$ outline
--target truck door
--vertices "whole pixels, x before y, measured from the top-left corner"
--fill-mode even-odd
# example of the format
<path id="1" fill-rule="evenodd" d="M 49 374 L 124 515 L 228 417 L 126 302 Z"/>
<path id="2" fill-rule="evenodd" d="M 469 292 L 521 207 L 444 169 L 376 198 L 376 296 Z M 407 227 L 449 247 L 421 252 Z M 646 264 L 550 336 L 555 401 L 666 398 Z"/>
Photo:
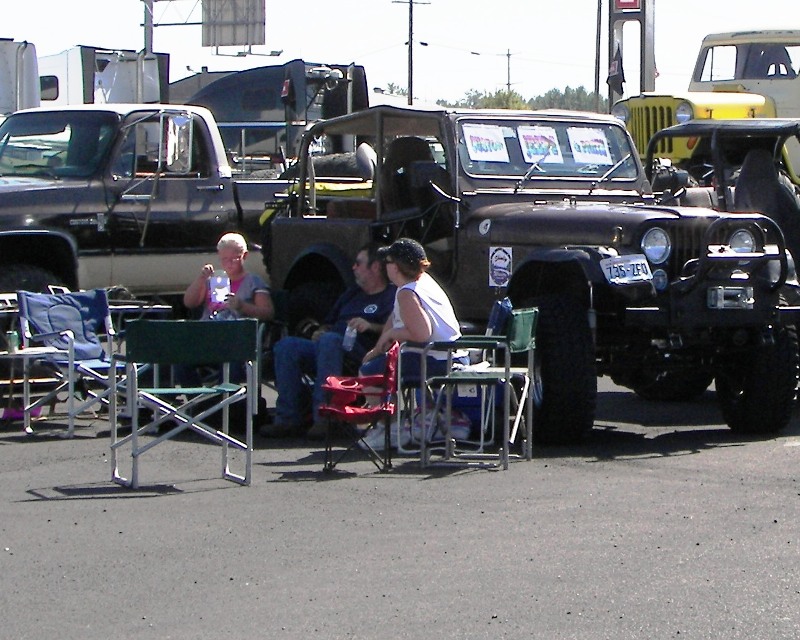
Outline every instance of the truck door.
<path id="1" fill-rule="evenodd" d="M 109 220 L 114 254 L 114 281 L 135 286 L 137 290 L 146 290 L 149 283 L 159 282 L 159 290 L 170 289 L 181 292 L 195 276 L 201 265 L 213 257 L 219 237 L 235 226 L 235 207 L 229 184 L 224 182 L 212 168 L 208 142 L 203 129 L 187 114 L 150 112 L 129 117 L 112 163 L 110 180 L 113 185 L 115 203 Z M 178 161 L 175 147 L 181 145 L 192 151 Z"/>

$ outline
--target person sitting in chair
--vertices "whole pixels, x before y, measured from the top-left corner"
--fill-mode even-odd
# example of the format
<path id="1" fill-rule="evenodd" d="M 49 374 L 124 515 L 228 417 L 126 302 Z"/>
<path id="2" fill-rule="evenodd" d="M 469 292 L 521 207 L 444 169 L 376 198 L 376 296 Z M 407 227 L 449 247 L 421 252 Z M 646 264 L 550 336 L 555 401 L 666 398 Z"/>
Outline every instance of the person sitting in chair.
<path id="1" fill-rule="evenodd" d="M 299 435 L 307 429 L 311 417 L 311 427 L 305 435 L 310 439 L 322 439 L 326 433 L 326 423 L 319 420 L 317 409 L 325 400 L 321 385 L 329 375 L 342 375 L 345 365 L 349 362 L 352 368 L 357 368 L 365 354 L 372 348 L 384 322 L 391 312 L 396 288 L 388 283 L 384 265 L 378 254 L 379 245 L 369 244 L 360 249 L 352 266 L 356 284 L 341 295 L 319 329 L 309 339 L 295 336 L 283 337 L 274 346 L 275 379 L 277 394 L 274 423 L 261 427 L 261 436 L 275 438 Z M 348 326 L 357 331 L 356 341 L 348 352 L 343 349 L 343 337 Z M 307 376 L 314 379 L 313 390 L 303 381 Z"/>
<path id="2" fill-rule="evenodd" d="M 419 343 L 451 341 L 461 337 L 460 326 L 449 298 L 443 289 L 427 271 L 430 265 L 424 247 L 418 242 L 410 238 L 399 238 L 390 246 L 381 250 L 380 254 L 386 264 L 388 279 L 398 287 L 392 315 L 387 320 L 374 348 L 367 353 L 359 372 L 361 376 L 383 374 L 386 366 L 386 353 L 394 343 L 414 342 Z M 408 351 L 401 354 L 401 374 L 404 381 L 419 380 L 421 373 L 421 358 L 418 352 Z M 440 375 L 446 373 L 447 353 L 430 351 L 426 361 L 427 375 Z M 376 449 L 382 449 L 384 445 L 383 430 L 387 425 L 375 426 L 368 438 L 369 445 Z M 452 362 L 467 365 L 468 361 L 467 355 L 457 355 Z"/>
<path id="3" fill-rule="evenodd" d="M 248 249 L 246 241 L 240 233 L 226 233 L 218 240 L 217 249 L 219 262 L 230 280 L 230 292 L 224 301 L 212 301 L 212 292 L 209 285 L 215 270 L 213 264 L 205 264 L 196 278 L 187 288 L 183 296 L 184 305 L 189 309 L 203 308 L 202 319 L 217 319 L 250 317 L 265 321 L 271 320 L 274 313 L 269 287 L 261 277 L 249 272 L 245 268 L 245 261 L 248 255 Z"/>
<path id="4" fill-rule="evenodd" d="M 260 276 L 249 272 L 245 269 L 245 261 L 248 255 L 247 242 L 240 233 L 226 233 L 218 240 L 217 249 L 219 262 L 229 279 L 229 290 L 224 300 L 215 300 L 211 286 L 211 280 L 215 270 L 213 264 L 205 264 L 198 275 L 186 289 L 183 299 L 184 305 L 189 309 L 197 309 L 202 307 L 202 320 L 228 320 L 240 318 L 255 318 L 262 321 L 267 321 L 273 318 L 274 310 L 269 287 Z M 201 384 L 204 375 L 194 367 L 182 367 L 175 371 L 181 386 L 196 386 Z M 240 382 L 244 375 L 244 365 L 230 372 L 234 381 Z"/>

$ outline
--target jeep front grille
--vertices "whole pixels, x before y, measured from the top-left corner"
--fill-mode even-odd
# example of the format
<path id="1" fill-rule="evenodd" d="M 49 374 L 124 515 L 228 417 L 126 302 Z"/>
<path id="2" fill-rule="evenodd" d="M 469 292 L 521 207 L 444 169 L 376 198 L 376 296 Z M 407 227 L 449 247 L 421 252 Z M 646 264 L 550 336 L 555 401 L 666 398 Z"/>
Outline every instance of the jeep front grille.
<path id="1" fill-rule="evenodd" d="M 670 260 L 672 267 L 671 279 L 680 276 L 684 265 L 690 260 L 699 258 L 705 251 L 705 246 L 703 242 L 705 231 L 705 226 L 683 224 L 672 226 L 669 231 L 672 241 L 672 254 Z"/>
<path id="2" fill-rule="evenodd" d="M 654 105 L 652 106 L 639 106 L 630 108 L 630 120 L 629 127 L 636 146 L 643 155 L 646 151 L 650 140 L 655 133 L 665 128 L 676 124 L 674 119 L 673 110 L 670 105 Z M 671 137 L 660 140 L 656 148 L 656 155 L 669 155 L 674 151 Z"/>

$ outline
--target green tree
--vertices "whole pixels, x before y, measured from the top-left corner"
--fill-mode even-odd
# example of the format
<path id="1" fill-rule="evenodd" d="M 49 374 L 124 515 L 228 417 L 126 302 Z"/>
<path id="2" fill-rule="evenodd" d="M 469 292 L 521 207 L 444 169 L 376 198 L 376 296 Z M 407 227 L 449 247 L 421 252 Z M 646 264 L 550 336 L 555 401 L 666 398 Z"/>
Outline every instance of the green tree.
<path id="1" fill-rule="evenodd" d="M 388 83 L 386 92 L 392 95 L 407 96 L 408 94 L 407 88 L 405 86 L 401 86 L 391 82 Z"/>
<path id="2" fill-rule="evenodd" d="M 467 92 L 464 98 L 457 101 L 437 100 L 438 105 L 460 108 L 530 109 L 528 104 L 522 96 L 515 91 L 497 90 L 492 94 L 488 94 L 474 89 Z"/>
<path id="3" fill-rule="evenodd" d="M 473 89 L 466 93 L 464 98 L 456 101 L 452 101 L 441 99 L 436 101 L 436 104 L 447 107 L 462 108 L 480 108 L 486 98 L 486 93 Z"/>
<path id="4" fill-rule="evenodd" d="M 596 94 L 593 92 L 589 92 L 582 86 L 574 89 L 568 86 L 562 91 L 556 89 L 552 89 L 543 95 L 533 98 L 527 102 L 530 109 L 542 109 L 551 108 L 584 111 L 595 111 L 596 99 Z M 601 97 L 599 101 L 599 110 L 604 113 L 607 112 L 608 104 L 606 99 Z"/>
<path id="5" fill-rule="evenodd" d="M 545 109 L 550 108 L 594 112 L 598 102 L 600 113 L 607 113 L 608 107 L 607 99 L 602 97 L 596 101 L 596 93 L 587 91 L 583 86 L 574 89 L 568 86 L 563 91 L 555 88 L 550 90 L 544 94 L 527 100 L 515 91 L 497 90 L 492 95 L 475 89 L 469 90 L 462 99 L 453 101 L 442 99 L 436 101 L 438 105 L 457 108 L 496 108 L 519 109 Z"/>

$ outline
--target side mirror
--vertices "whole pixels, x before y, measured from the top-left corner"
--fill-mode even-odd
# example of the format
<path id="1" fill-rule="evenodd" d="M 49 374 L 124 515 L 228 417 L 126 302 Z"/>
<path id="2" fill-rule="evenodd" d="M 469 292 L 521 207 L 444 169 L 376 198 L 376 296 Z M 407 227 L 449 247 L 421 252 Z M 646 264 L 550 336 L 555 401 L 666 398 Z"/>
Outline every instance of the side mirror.
<path id="1" fill-rule="evenodd" d="M 171 114 L 166 117 L 165 128 L 166 138 L 164 163 L 167 169 L 171 173 L 185 174 L 190 172 L 192 168 L 193 122 L 192 117 L 188 114 Z"/>

